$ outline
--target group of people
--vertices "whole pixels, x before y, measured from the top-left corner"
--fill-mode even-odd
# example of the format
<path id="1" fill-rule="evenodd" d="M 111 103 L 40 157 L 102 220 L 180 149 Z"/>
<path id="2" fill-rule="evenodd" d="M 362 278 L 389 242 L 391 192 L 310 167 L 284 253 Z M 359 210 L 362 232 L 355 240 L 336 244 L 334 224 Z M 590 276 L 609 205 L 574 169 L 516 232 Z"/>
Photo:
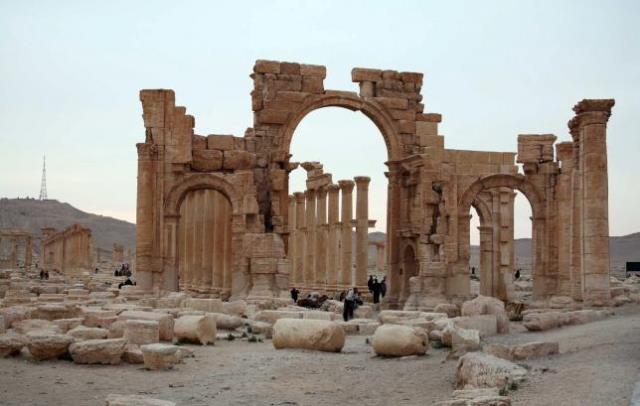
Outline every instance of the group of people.
<path id="1" fill-rule="evenodd" d="M 120 268 L 115 270 L 114 272 L 114 276 L 125 276 L 129 277 L 133 276 L 128 263 L 123 263 Z"/>
<path id="2" fill-rule="evenodd" d="M 363 302 L 359 292 L 357 288 L 355 287 L 349 289 L 346 293 L 342 292 L 341 296 L 344 295 L 343 300 L 344 300 L 343 311 L 343 318 L 345 322 L 346 322 L 354 318 L 354 312 L 358 306 L 363 304 Z"/>
<path id="3" fill-rule="evenodd" d="M 370 274 L 368 282 L 368 287 L 369 291 L 373 296 L 373 303 L 376 304 L 380 303 L 381 298 L 385 297 L 387 288 L 386 283 L 386 276 L 381 279 L 380 283 L 377 278 L 371 275 Z"/>
<path id="4" fill-rule="evenodd" d="M 48 280 L 49 278 L 49 274 L 48 270 L 41 270 L 39 274 L 40 279 L 43 280 Z"/>

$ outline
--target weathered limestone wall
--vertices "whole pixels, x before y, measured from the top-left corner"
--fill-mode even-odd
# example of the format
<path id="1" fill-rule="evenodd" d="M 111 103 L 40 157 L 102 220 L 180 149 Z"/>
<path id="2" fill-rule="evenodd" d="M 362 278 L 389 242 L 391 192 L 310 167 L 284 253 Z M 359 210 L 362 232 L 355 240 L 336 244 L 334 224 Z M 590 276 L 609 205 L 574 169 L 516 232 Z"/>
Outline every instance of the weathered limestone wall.
<path id="1" fill-rule="evenodd" d="M 75 224 L 62 231 L 58 232 L 51 228 L 47 228 L 43 229 L 42 249 L 41 254 L 42 265 L 45 270 L 56 270 L 66 273 L 75 273 L 92 270 L 93 263 L 91 233 L 90 229 Z"/>
<path id="2" fill-rule="evenodd" d="M 480 215 L 482 292 L 507 301 L 511 296 L 511 276 L 514 270 L 513 235 L 513 205 L 515 189 L 523 193 L 531 203 L 534 252 L 534 297 L 571 293 L 574 298 L 601 302 L 608 299 L 608 278 L 607 223 L 606 124 L 613 100 L 584 100 L 577 105 L 570 126 L 573 143 L 558 145 L 558 158 L 554 157 L 555 135 L 523 135 L 518 138 L 518 165 L 514 164 L 515 153 L 450 150 L 444 147 L 444 137 L 437 133 L 441 115 L 423 112 L 422 73 L 356 68 L 350 72 L 358 92 L 328 90 L 324 89 L 325 66 L 261 60 L 254 65 L 252 98 L 253 124 L 241 138 L 229 135 L 194 135 L 194 120 L 183 107 L 177 107 L 171 90 L 143 90 L 140 95 L 146 132 L 145 142 L 138 145 L 138 210 L 136 271 L 141 289 L 152 291 L 187 289 L 199 294 L 255 299 L 285 297 L 290 285 L 317 290 L 332 291 L 356 284 L 363 288 L 366 278 L 367 228 L 371 225 L 367 208 L 367 177 L 335 183 L 316 161 L 302 164 L 307 173 L 307 191 L 289 194 L 289 173 L 300 165 L 291 161 L 290 144 L 297 125 L 311 111 L 331 105 L 361 112 L 376 124 L 388 149 L 388 198 L 386 256 L 387 287 L 386 306 L 426 309 L 444 301 L 466 299 L 469 295 L 469 220 L 472 205 Z M 209 215 L 211 208 L 202 189 L 221 194 L 229 203 L 224 216 Z M 219 240 L 224 240 L 224 254 L 213 256 L 217 249 Z M 558 220 L 570 216 L 569 226 Z M 194 221 L 198 215 L 208 218 L 203 222 Z M 356 242 L 351 236 L 355 226 Z"/>
<path id="3" fill-rule="evenodd" d="M 30 233 L 24 230 L 8 229 L 0 230 L 0 269 L 13 269 L 17 267 L 20 262 L 19 253 L 19 246 L 23 246 L 22 251 L 22 266 L 26 269 L 31 268 L 33 251 L 32 244 L 32 237 Z"/>

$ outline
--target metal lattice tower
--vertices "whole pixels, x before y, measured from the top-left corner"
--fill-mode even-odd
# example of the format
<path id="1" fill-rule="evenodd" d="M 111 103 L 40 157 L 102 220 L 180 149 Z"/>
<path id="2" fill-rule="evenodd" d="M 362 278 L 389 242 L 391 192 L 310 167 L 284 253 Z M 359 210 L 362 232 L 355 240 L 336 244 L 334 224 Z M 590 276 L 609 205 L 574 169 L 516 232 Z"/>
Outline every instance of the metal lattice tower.
<path id="1" fill-rule="evenodd" d="M 42 173 L 41 186 L 39 200 L 47 200 L 47 196 L 46 177 L 46 156 L 43 155 L 43 164 Z"/>

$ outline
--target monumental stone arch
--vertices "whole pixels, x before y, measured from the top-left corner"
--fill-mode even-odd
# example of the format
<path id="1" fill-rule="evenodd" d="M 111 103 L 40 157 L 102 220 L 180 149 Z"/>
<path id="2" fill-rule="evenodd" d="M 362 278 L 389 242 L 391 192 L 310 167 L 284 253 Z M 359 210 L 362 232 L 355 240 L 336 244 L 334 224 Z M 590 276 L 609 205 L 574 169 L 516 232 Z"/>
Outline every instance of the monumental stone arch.
<path id="1" fill-rule="evenodd" d="M 357 92 L 324 89 L 325 66 L 261 60 L 254 64 L 252 93 L 253 124 L 242 136 L 194 134 L 195 119 L 175 103 L 174 91 L 162 89 L 140 91 L 146 139 L 138 147 L 138 187 L 136 244 L 136 270 L 139 288 L 156 294 L 183 289 L 197 295 L 258 301 L 286 298 L 291 286 L 330 293 L 355 285 L 366 290 L 367 232 L 371 222 L 368 216 L 368 177 L 361 176 L 335 184 L 320 162 L 301 163 L 307 172 L 307 192 L 290 194 L 289 173 L 301 164 L 291 161 L 290 146 L 295 128 L 308 113 L 324 107 L 340 107 L 362 112 L 379 128 L 387 147 L 388 161 L 386 269 L 388 289 L 384 305 L 391 308 L 430 309 L 440 303 L 469 299 L 469 207 L 474 206 L 481 216 L 482 272 L 488 275 L 483 293 L 510 300 L 506 274 L 513 266 L 513 190 L 521 190 L 532 204 L 536 253 L 535 296 L 564 295 L 598 304 L 609 301 L 606 142 L 606 126 L 614 100 L 584 100 L 577 104 L 570 124 L 571 142 L 556 143 L 553 135 L 519 135 L 517 153 L 503 152 L 448 150 L 438 130 L 441 114 L 424 112 L 421 73 L 355 68 L 350 75 L 359 88 Z M 355 279 L 346 278 L 351 262 L 351 249 L 355 252 Z M 338 218 L 339 199 L 343 207 Z"/>

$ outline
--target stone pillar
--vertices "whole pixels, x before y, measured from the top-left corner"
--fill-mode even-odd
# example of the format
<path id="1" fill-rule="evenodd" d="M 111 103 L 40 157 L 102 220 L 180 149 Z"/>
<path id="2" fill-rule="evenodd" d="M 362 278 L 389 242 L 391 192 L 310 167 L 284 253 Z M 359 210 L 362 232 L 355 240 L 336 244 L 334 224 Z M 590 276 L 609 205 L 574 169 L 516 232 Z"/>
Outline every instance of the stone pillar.
<path id="1" fill-rule="evenodd" d="M 11 251 L 10 256 L 11 268 L 17 268 L 17 259 L 18 243 L 16 238 L 15 237 L 11 237 Z"/>
<path id="2" fill-rule="evenodd" d="M 223 278 L 223 288 L 220 295 L 223 300 L 228 300 L 231 294 L 232 284 L 233 255 L 232 248 L 232 240 L 233 236 L 232 231 L 232 225 L 233 209 L 231 205 L 227 203 L 226 198 L 221 196 L 221 200 L 223 201 L 225 209 L 225 214 L 223 226 L 224 230 L 224 242 L 223 249 L 224 253 Z"/>
<path id="3" fill-rule="evenodd" d="M 340 289 L 346 289 L 352 286 L 352 233 L 352 210 L 353 202 L 352 193 L 355 183 L 350 180 L 340 180 L 338 183 L 341 191 L 342 199 L 341 211 L 342 229 L 341 244 L 342 242 L 341 263 Z"/>
<path id="4" fill-rule="evenodd" d="M 288 203 L 288 233 L 287 256 L 291 264 L 290 287 L 295 285 L 297 265 L 297 249 L 296 245 L 297 239 L 296 208 L 296 199 L 294 195 L 290 195 Z"/>
<path id="5" fill-rule="evenodd" d="M 367 282 L 368 248 L 368 189 L 370 181 L 369 177 L 360 176 L 354 178 L 357 190 L 356 203 L 356 278 L 355 283 L 361 291 L 366 292 Z"/>
<path id="6" fill-rule="evenodd" d="M 156 180 L 156 166 L 154 145 L 140 142 L 137 146 L 138 158 L 136 230 L 136 276 L 137 284 L 141 290 L 152 290 L 152 285 L 153 260 L 154 242 L 154 228 L 155 208 L 154 199 Z"/>
<path id="7" fill-rule="evenodd" d="M 294 193 L 296 205 L 295 211 L 296 221 L 296 251 L 295 255 L 296 257 L 295 266 L 293 269 L 294 278 L 293 276 L 294 285 L 298 288 L 303 286 L 305 278 L 304 277 L 304 264 L 306 259 L 305 252 L 305 235 L 306 230 L 305 225 L 305 195 L 301 192 Z"/>
<path id="8" fill-rule="evenodd" d="M 615 100 L 583 100 L 574 107 L 579 133 L 578 143 L 580 147 L 579 166 L 581 171 L 582 229 L 582 244 L 583 248 L 582 269 L 584 277 L 584 299 L 595 304 L 607 304 L 610 298 L 609 285 L 610 260 L 609 255 L 608 198 L 608 181 L 606 135 L 606 126 Z"/>
<path id="9" fill-rule="evenodd" d="M 399 301 L 400 290 L 402 283 L 399 275 L 400 265 L 400 239 L 398 235 L 398 231 L 401 213 L 400 206 L 402 194 L 401 176 L 401 164 L 396 161 L 391 161 L 386 164 L 390 170 L 384 174 L 388 177 L 387 196 L 387 240 L 386 249 L 387 255 L 386 262 L 387 284 L 388 282 L 387 294 L 384 300 L 390 308 L 399 308 Z"/>
<path id="10" fill-rule="evenodd" d="M 327 279 L 326 276 L 327 249 L 326 241 L 328 232 L 327 217 L 327 189 L 324 187 L 319 187 L 316 192 L 317 200 L 316 232 L 315 249 L 315 285 L 320 290 L 326 290 Z"/>
<path id="11" fill-rule="evenodd" d="M 226 226 L 228 205 L 225 197 L 220 193 L 215 193 L 215 198 L 214 202 L 215 210 L 214 223 L 215 221 L 215 231 L 214 244 L 212 248 L 213 252 L 214 270 L 214 287 L 212 292 L 215 296 L 219 296 L 224 287 L 225 247 L 225 232 Z"/>
<path id="12" fill-rule="evenodd" d="M 557 213 L 558 224 L 556 228 L 557 232 L 558 277 L 558 295 L 563 296 L 573 296 L 571 266 L 571 222 L 572 214 L 571 183 L 573 168 L 573 142 L 563 142 L 556 145 L 556 155 L 561 166 L 557 179 L 556 193 Z"/>
<path id="13" fill-rule="evenodd" d="M 374 246 L 376 246 L 376 269 L 379 271 L 384 271 L 385 267 L 386 249 L 386 244 L 382 243 L 378 243 Z"/>
<path id="14" fill-rule="evenodd" d="M 339 235 L 340 231 L 339 214 L 339 186 L 333 184 L 327 185 L 328 195 L 328 223 L 327 260 L 327 290 L 333 292 L 337 290 L 338 286 L 338 272 L 340 264 L 339 255 Z"/>
<path id="15" fill-rule="evenodd" d="M 313 289 L 315 280 L 315 263 L 314 259 L 315 249 L 315 241 L 316 207 L 316 201 L 315 190 L 309 189 L 305 191 L 306 205 L 306 239 L 305 250 L 304 273 L 304 287 L 307 289 Z"/>
<path id="16" fill-rule="evenodd" d="M 31 235 L 26 237 L 25 248 L 24 266 L 27 270 L 31 267 L 32 261 L 32 239 Z"/>
<path id="17" fill-rule="evenodd" d="M 204 192 L 204 201 L 202 213 L 194 213 L 197 215 L 202 216 L 202 224 L 204 224 L 204 229 L 202 243 L 202 266 L 204 270 L 204 276 L 202 286 L 203 291 L 207 293 L 211 292 L 214 285 L 214 276 L 213 274 L 215 269 L 213 265 L 214 257 L 213 249 L 215 245 L 215 229 L 216 225 L 215 221 L 216 209 L 215 195 L 212 191 L 206 190 Z"/>
<path id="18" fill-rule="evenodd" d="M 480 233 L 480 251 L 478 275 L 480 279 L 480 294 L 486 296 L 494 296 L 494 292 L 493 285 L 494 287 L 493 262 L 493 249 L 492 244 L 494 228 L 493 225 L 480 225 L 478 229 Z"/>

